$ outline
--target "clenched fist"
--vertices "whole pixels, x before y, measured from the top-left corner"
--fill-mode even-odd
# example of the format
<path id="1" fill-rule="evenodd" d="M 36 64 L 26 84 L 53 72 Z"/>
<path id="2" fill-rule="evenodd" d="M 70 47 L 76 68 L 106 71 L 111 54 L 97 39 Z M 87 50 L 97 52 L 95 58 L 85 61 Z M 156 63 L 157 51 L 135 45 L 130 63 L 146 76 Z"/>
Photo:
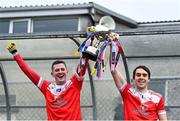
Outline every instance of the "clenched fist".
<path id="1" fill-rule="evenodd" d="M 7 46 L 8 51 L 12 54 L 14 54 L 12 55 L 16 54 L 17 50 L 16 48 L 16 44 L 12 42 L 10 42 Z"/>

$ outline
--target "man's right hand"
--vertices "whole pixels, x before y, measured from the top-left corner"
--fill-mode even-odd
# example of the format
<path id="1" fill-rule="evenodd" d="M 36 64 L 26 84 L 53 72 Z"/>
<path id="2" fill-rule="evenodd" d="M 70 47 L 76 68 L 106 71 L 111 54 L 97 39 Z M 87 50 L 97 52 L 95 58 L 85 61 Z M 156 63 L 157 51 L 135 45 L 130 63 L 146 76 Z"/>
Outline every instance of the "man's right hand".
<path id="1" fill-rule="evenodd" d="M 12 42 L 10 42 L 7 46 L 8 51 L 12 54 L 15 55 L 17 53 L 16 44 Z"/>

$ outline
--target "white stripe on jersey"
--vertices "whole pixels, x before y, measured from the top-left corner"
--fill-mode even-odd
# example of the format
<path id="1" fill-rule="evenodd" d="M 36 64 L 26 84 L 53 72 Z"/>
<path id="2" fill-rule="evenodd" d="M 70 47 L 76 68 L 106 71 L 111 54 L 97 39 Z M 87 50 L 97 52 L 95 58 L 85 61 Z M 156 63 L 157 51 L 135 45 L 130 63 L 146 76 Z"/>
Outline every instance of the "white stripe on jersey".
<path id="1" fill-rule="evenodd" d="M 118 88 L 122 93 L 125 88 L 127 84 L 127 82 L 125 82 L 122 86 Z"/>
<path id="2" fill-rule="evenodd" d="M 130 88 L 129 90 L 131 94 L 138 97 L 142 103 L 144 103 L 150 101 L 154 102 L 155 103 L 159 103 L 160 99 L 161 99 L 161 96 L 157 93 L 151 90 L 147 90 L 147 92 L 143 93 L 140 92 L 133 88 Z"/>
<path id="3" fill-rule="evenodd" d="M 69 80 L 67 81 L 66 82 L 66 83 L 62 85 L 56 85 L 55 83 L 51 83 L 48 87 L 48 89 L 51 93 L 55 95 L 59 95 L 59 94 L 67 89 L 72 83 L 72 82 L 73 81 Z"/>
<path id="4" fill-rule="evenodd" d="M 77 72 L 75 74 L 78 80 L 82 81 L 82 79 L 83 81 L 85 76 L 83 75 L 84 76 L 79 76 Z"/>
<path id="5" fill-rule="evenodd" d="M 160 110 L 159 112 L 158 110 L 158 115 L 166 114 L 166 111 L 164 110 Z"/>
<path id="6" fill-rule="evenodd" d="M 38 88 L 41 88 L 43 80 L 42 81 L 42 77 L 40 77 L 40 78 L 37 85 Z"/>

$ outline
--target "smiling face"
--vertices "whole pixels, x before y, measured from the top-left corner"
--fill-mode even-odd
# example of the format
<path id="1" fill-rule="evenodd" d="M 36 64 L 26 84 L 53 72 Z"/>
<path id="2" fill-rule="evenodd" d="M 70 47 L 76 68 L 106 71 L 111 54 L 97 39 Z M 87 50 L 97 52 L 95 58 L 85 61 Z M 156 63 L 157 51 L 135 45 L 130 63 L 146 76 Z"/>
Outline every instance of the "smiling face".
<path id="1" fill-rule="evenodd" d="M 140 68 L 135 69 L 133 77 L 134 81 L 135 84 L 137 89 L 142 92 L 147 90 L 147 86 L 150 78 L 150 72 L 148 68 L 144 68 L 138 67 Z"/>
<path id="2" fill-rule="evenodd" d="M 66 67 L 65 63 L 55 63 L 54 65 L 53 63 L 51 75 L 54 77 L 57 85 L 61 85 L 65 83 L 66 82 L 67 74 L 68 76 L 68 71 Z"/>

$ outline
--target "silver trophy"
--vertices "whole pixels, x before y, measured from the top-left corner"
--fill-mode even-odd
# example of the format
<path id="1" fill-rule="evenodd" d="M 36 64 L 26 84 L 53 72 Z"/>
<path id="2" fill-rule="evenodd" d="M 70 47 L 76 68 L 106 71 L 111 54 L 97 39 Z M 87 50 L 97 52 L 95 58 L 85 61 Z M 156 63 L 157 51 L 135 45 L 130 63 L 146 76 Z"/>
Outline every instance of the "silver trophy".
<path id="1" fill-rule="evenodd" d="M 89 37 L 84 44 L 85 44 L 85 46 L 82 52 L 83 57 L 86 57 L 90 59 L 91 60 L 96 61 L 98 57 L 100 50 L 99 51 L 100 47 L 99 46 L 101 42 L 104 42 L 106 38 L 106 36 L 110 31 L 115 29 L 115 23 L 112 17 L 108 16 L 105 16 L 101 18 L 98 25 L 94 26 L 94 28 L 93 28 L 95 32 L 94 33 L 94 34 Z"/>

